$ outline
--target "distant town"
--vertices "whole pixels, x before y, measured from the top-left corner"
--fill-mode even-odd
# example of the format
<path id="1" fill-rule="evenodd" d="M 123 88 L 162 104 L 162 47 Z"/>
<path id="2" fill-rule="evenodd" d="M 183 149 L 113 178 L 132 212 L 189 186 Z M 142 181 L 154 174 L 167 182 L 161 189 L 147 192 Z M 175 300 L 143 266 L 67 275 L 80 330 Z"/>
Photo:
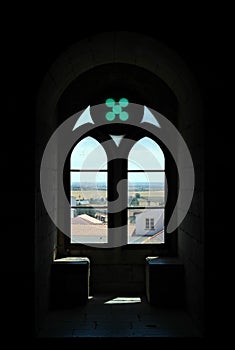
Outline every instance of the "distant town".
<path id="1" fill-rule="evenodd" d="M 129 184 L 129 189 L 135 189 L 141 191 L 149 191 L 149 189 L 154 190 L 163 190 L 164 188 L 164 183 L 162 182 L 150 182 L 152 183 L 146 182 L 137 182 Z M 105 182 L 96 182 L 98 183 L 84 182 L 83 180 L 82 184 L 82 188 L 83 190 L 88 189 L 97 189 L 102 190 L 100 189 L 106 190 L 107 188 L 107 186 Z M 81 187 L 79 182 L 73 182 L 71 185 L 71 190 L 81 190 Z"/>

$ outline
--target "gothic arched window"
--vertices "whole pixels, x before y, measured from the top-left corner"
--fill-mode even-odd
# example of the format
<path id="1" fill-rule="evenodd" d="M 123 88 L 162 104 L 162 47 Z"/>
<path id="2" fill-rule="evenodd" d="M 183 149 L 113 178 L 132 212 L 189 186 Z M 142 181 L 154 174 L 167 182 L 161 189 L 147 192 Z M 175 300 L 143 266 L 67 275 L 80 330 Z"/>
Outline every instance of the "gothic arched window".
<path id="1" fill-rule="evenodd" d="M 129 244 L 155 244 L 164 243 L 165 185 L 165 157 L 159 145 L 149 137 L 143 137 L 138 140 L 132 140 L 132 144 L 128 146 L 130 151 L 126 153 L 126 159 L 119 159 L 119 145 L 128 141 L 124 136 L 110 136 L 117 158 L 110 160 L 103 146 L 94 137 L 88 136 L 79 141 L 73 149 L 70 159 L 70 190 L 71 212 L 71 243 L 94 244 L 104 244 L 118 241 L 118 235 L 122 235 L 122 242 Z M 111 203 L 118 197 L 122 203 L 127 200 L 126 209 L 116 214 L 111 210 Z M 114 196 L 118 182 L 127 179 L 127 184 L 123 186 L 118 196 Z M 122 167 L 122 176 L 118 175 L 116 170 Z"/>

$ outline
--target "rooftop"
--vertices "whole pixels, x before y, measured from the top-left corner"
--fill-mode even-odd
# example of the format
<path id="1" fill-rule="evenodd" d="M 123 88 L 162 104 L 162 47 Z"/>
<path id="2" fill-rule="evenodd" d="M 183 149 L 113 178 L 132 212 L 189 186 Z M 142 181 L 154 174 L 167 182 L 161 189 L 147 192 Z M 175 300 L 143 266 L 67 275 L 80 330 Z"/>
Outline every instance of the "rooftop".
<path id="1" fill-rule="evenodd" d="M 82 224 L 86 225 L 87 224 L 103 225 L 103 222 L 93 217 L 86 214 L 82 214 L 80 215 L 79 215 L 71 219 L 72 224 L 80 224 L 78 225 Z"/>

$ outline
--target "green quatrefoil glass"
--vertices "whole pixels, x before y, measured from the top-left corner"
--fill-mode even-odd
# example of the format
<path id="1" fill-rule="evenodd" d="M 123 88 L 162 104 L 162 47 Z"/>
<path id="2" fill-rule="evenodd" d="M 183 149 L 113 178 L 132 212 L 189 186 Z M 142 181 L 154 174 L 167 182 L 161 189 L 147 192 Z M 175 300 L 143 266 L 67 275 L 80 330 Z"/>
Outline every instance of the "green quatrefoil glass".
<path id="1" fill-rule="evenodd" d="M 129 103 L 127 99 L 126 98 L 122 98 L 118 101 L 120 102 L 115 102 L 115 100 L 111 98 L 107 98 L 105 103 L 107 107 L 111 109 L 112 110 L 106 113 L 105 117 L 107 121 L 112 121 L 118 116 L 121 121 L 125 121 L 128 120 L 129 116 L 129 113 L 125 111 L 123 111 L 123 108 L 127 107 Z"/>

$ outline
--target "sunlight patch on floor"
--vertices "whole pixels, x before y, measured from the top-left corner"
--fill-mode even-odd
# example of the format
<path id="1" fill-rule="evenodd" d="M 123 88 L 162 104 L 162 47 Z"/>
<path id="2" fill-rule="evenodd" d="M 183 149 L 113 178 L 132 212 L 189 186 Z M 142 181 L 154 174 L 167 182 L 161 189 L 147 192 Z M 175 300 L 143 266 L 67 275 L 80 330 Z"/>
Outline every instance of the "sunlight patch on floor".
<path id="1" fill-rule="evenodd" d="M 141 302 L 141 298 L 139 297 L 117 297 L 115 298 L 114 298 L 105 302 L 104 304 L 126 304 L 139 303 Z"/>

